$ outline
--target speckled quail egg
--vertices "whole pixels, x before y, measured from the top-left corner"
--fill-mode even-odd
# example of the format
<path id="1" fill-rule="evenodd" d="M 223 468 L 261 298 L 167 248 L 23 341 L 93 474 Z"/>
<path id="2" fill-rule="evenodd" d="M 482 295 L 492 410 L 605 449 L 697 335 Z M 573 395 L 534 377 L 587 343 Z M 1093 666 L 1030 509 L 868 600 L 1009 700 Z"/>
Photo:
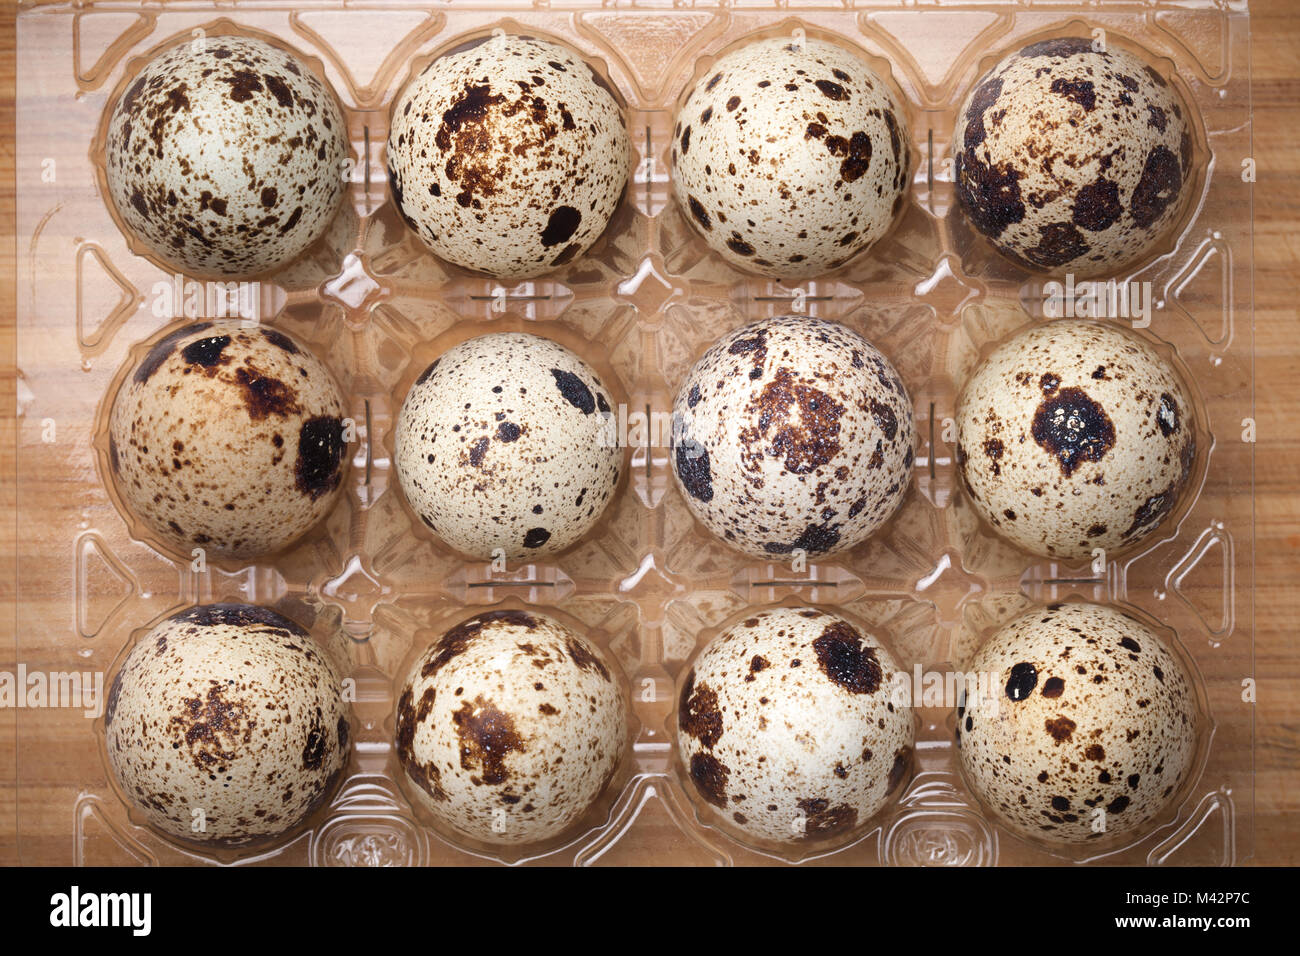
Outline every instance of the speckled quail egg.
<path id="1" fill-rule="evenodd" d="M 125 796 L 153 827 L 173 837 L 215 845 L 234 846 L 272 839 L 295 827 L 326 798 L 348 759 L 350 733 L 338 673 L 303 627 L 266 608 L 239 604 L 217 604 L 190 608 L 159 623 L 131 651 L 112 683 L 105 715 L 108 760 Z"/>
<path id="2" fill-rule="evenodd" d="M 614 438 L 608 392 L 594 370 L 570 350 L 548 339 L 525 333 L 493 333 L 464 342 L 448 350 L 419 376 L 406 396 L 396 425 L 396 469 L 405 497 L 422 521 L 449 545 L 468 555 L 490 560 L 499 548 L 507 558 L 539 558 L 562 551 L 590 531 L 614 495 L 623 454 Z"/>
<path id="3" fill-rule="evenodd" d="M 447 631 L 415 664 L 401 691 L 396 718 L 396 753 L 418 799 L 441 825 L 472 839 L 500 845 L 534 843 L 558 836 L 583 816 L 614 777 L 626 745 L 627 721 L 623 692 L 602 649 L 553 619 L 530 611 L 500 610 L 475 615 Z"/>
<path id="4" fill-rule="evenodd" d="M 909 168 L 908 136 L 904 115 L 889 88 L 861 56 L 839 45 L 810 37 L 798 44 L 787 37 L 753 42 L 720 58 L 689 96 L 676 118 L 672 150 L 674 192 L 684 214 L 711 248 L 736 267 L 770 277 L 802 277 L 834 270 L 886 234 L 904 203 Z"/>
<path id="5" fill-rule="evenodd" d="M 186 325 L 159 340 L 120 387 L 114 399 L 109 426 L 109 465 L 126 506 L 166 545 L 188 556 L 193 548 L 203 548 L 211 556 L 246 558 L 272 553 L 290 545 L 326 516 L 340 496 L 345 450 L 342 396 L 328 368 L 286 334 L 270 328 L 227 321 Z"/>
<path id="6" fill-rule="evenodd" d="M 1173 86 L 1136 56 L 1122 49 L 1093 50 L 1091 40 L 1068 37 L 1037 42 L 1002 60 L 973 90 L 959 112 L 953 143 L 957 196 L 971 224 L 1008 258 L 1034 271 L 1056 270 L 1083 275 L 1113 273 L 1141 259 L 1171 231 L 1186 204 L 1193 175 L 1192 125 L 1189 109 Z"/>
<path id="7" fill-rule="evenodd" d="M 1082 844 L 1137 831 L 1161 814 L 1193 771 L 1197 739 L 1197 707 L 1191 683 L 1181 663 L 1149 628 L 1114 608 L 1079 603 L 1032 610 L 1003 627 L 976 654 L 968 666 L 974 675 L 989 675 L 984 694 L 972 693 L 968 685 L 964 704 L 958 708 L 957 742 L 965 779 L 978 798 L 1004 825 L 1020 835 L 1065 844 Z"/>
<path id="8" fill-rule="evenodd" d="M 764 610 L 724 631 L 706 646 L 684 678 L 678 697 L 677 744 L 682 767 L 701 799 L 716 808 L 728 825 L 751 837 L 780 842 L 814 840 L 845 834 L 865 823 L 882 808 L 909 771 L 915 725 L 910 708 L 894 701 L 898 668 L 894 658 L 871 633 L 865 634 L 841 617 L 808 607 Z"/>
<path id="9" fill-rule="evenodd" d="M 569 49 L 551 42 L 515 35 L 500 35 L 434 61 L 412 80 L 394 105 L 388 143 L 389 184 L 398 211 L 424 244 L 440 257 L 459 266 L 500 278 L 534 277 L 568 263 L 589 249 L 607 226 L 624 191 L 630 168 L 629 142 L 620 105 L 587 63 Z"/>
<path id="10" fill-rule="evenodd" d="M 958 464 L 972 504 L 1003 538 L 1036 555 L 1071 560 L 1091 557 L 1095 548 L 1121 552 L 1149 536 L 1175 507 L 1189 479 L 1195 456 L 1194 412 L 1186 392 L 1172 367 L 1143 340 L 1113 327 L 1074 319 L 1030 327 L 996 349 L 972 375 L 959 397 L 957 413 Z"/>
<path id="11" fill-rule="evenodd" d="M 192 275 L 250 276 L 271 271 L 295 259 L 322 235 L 340 204 L 344 187 L 343 162 L 349 153 L 343 117 L 334 96 L 299 57 L 261 40 L 238 36 L 212 36 L 197 42 L 186 41 L 165 50 L 148 63 L 114 107 L 108 125 L 106 153 L 108 191 L 126 227 L 158 258 Z"/>
<path id="12" fill-rule="evenodd" d="M 908 487 L 913 454 L 913 409 L 901 380 L 886 358 L 859 334 L 837 323 L 797 315 L 760 321 L 734 330 L 710 347 L 688 374 L 674 402 L 674 474 L 692 512 L 708 529 L 748 555 L 770 558 L 801 550 L 813 557 L 852 548 L 876 531 L 900 506 Z"/>

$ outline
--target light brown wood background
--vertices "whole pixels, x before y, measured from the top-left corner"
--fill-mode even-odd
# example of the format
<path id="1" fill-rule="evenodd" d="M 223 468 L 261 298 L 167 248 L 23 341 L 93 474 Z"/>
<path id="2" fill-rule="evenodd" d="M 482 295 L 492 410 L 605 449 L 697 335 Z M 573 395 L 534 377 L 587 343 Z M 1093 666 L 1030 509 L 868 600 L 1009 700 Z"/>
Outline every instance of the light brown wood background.
<path id="1" fill-rule="evenodd" d="M 1257 420 L 1260 434 L 1256 458 L 1256 673 L 1259 691 L 1256 720 L 1256 863 L 1300 864 L 1300 674 L 1300 644 L 1296 623 L 1300 613 L 1300 433 L 1296 426 L 1300 402 L 1300 303 L 1300 130 L 1297 126 L 1297 105 L 1300 101 L 1300 7 L 1292 0 L 1263 0 L 1251 3 L 1252 82 L 1255 156 L 1259 173 L 1255 189 L 1255 304 Z"/>
<path id="2" fill-rule="evenodd" d="M 1300 92 L 1300 6 L 1293 0 L 1255 0 L 1251 5 L 1254 136 L 1258 175 L 1255 191 L 1255 316 L 1258 421 L 1256 563 L 1256 675 L 1258 682 L 1256 733 L 1255 864 L 1300 864 L 1300 638 L 1295 625 L 1300 614 L 1300 433 L 1300 292 Z M 15 31 L 13 2 L 5 0 L 0 18 L 0 641 L 14 642 L 16 621 L 15 419 L 16 409 L 15 344 L 16 272 L 14 135 Z M 14 771 L 16 726 L 13 711 L 0 711 L 0 864 L 17 861 Z"/>

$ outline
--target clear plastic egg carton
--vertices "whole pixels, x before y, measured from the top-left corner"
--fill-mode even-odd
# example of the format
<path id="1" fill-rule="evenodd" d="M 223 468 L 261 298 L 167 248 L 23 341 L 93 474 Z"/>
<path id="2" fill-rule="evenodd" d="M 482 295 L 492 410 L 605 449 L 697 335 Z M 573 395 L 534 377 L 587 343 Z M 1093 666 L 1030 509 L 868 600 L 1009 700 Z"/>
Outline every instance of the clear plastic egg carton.
<path id="1" fill-rule="evenodd" d="M 1248 19 L 1245 2 L 844 2 L 422 4 L 380 0 L 346 7 L 335 3 L 22 3 L 18 20 L 19 613 L 15 660 L 30 672 L 82 672 L 107 684 L 134 641 L 160 619 L 190 604 L 226 600 L 265 604 L 302 623 L 343 658 L 354 687 L 354 750 L 335 796 L 289 839 L 271 848 L 222 855 L 162 839 L 130 813 L 107 768 L 101 718 L 72 706 L 18 712 L 18 848 L 24 861 L 90 864 L 253 862 L 335 865 L 537 862 L 549 864 L 763 864 L 804 859 L 841 864 L 1234 864 L 1252 855 L 1253 363 Z M 956 474 L 952 423 L 956 393 L 983 353 L 1042 314 L 1041 282 L 995 255 L 956 208 L 948 147 L 959 103 L 996 59 L 1031 40 L 1071 33 L 1137 50 L 1194 105 L 1205 174 L 1173 240 L 1127 277 L 1152 293 L 1147 338 L 1174 360 L 1194 395 L 1199 431 L 1195 478 L 1178 511 L 1135 553 L 1080 567 L 1032 558 L 995 538 L 967 505 Z M 262 321 L 300 337 L 334 370 L 355 425 L 345 497 L 323 525 L 286 553 L 249 565 L 196 564 L 168 554 L 121 507 L 107 469 L 106 411 L 116 385 L 153 342 L 196 312 L 182 280 L 135 250 L 116 222 L 100 174 L 104 111 L 149 54 L 174 40 L 232 32 L 267 35 L 301 52 L 330 83 L 345 109 L 353 152 L 346 203 L 323 240 L 252 293 Z M 983 813 L 957 770 L 952 700 L 920 701 L 913 765 L 888 806 L 847 844 L 809 842 L 784 851 L 743 845 L 684 787 L 673 749 L 674 691 L 689 658 L 724 626 L 756 607 L 801 601 L 840 610 L 885 634 L 904 668 L 930 680 L 960 669 L 980 641 L 1024 607 L 1075 597 L 1121 605 L 1176 640 L 1209 718 L 1193 778 L 1152 832 L 1104 851 L 1057 852 L 1013 837 Z M 755 318 L 791 312 L 832 318 L 860 331 L 898 367 L 917 410 L 913 486 L 899 514 L 864 545 L 828 560 L 759 562 L 732 552 L 694 521 L 670 475 L 668 419 L 676 389 L 693 361 L 722 333 Z M 438 262 L 402 223 L 387 195 L 384 151 L 390 105 L 408 77 L 441 51 L 497 29 L 553 37 L 580 51 L 624 98 L 635 171 L 615 220 L 591 252 L 545 278 L 508 287 Z M 671 197 L 669 153 L 675 103 L 721 51 L 755 36 L 825 33 L 860 48 L 903 97 L 910 132 L 911 190 L 897 226 L 875 248 L 827 276 L 792 286 L 729 269 L 695 234 Z M 392 749 L 397 684 L 413 657 L 452 622 L 491 607 L 533 607 L 580 627 L 614 656 L 625 673 L 633 739 L 625 764 L 601 803 L 560 841 L 503 851 L 446 837 L 416 809 Z M 602 374 L 627 425 L 626 468 L 616 499 L 591 535 L 553 560 L 499 567 L 463 560 L 435 539 L 407 509 L 392 473 L 393 425 L 408 383 L 448 345 L 490 331 L 528 329 L 570 345 Z"/>

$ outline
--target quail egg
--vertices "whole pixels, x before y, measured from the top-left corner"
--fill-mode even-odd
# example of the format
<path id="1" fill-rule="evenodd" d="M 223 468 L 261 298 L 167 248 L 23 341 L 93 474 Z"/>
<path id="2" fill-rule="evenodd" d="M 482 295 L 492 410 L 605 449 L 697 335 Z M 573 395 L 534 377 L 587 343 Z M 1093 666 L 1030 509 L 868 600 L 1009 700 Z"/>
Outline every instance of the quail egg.
<path id="1" fill-rule="evenodd" d="M 1171 232 L 1186 205 L 1194 172 L 1191 113 L 1174 86 L 1136 56 L 1117 47 L 1095 51 L 1091 39 L 1068 37 L 1034 43 L 1005 58 L 978 83 L 961 108 L 953 139 L 957 197 L 971 224 L 1004 255 L 1032 271 L 1058 270 L 1083 276 L 1116 272 L 1138 261 Z"/>
<path id="2" fill-rule="evenodd" d="M 293 543 L 328 514 L 340 495 L 345 449 L 342 395 L 327 368 L 283 331 L 228 321 L 187 325 L 160 339 L 121 385 L 114 399 L 109 424 L 109 464 L 127 508 L 167 545 L 187 556 L 197 546 L 216 556 L 247 558 L 273 553 Z"/>
<path id="3" fill-rule="evenodd" d="M 497 845 L 533 843 L 557 836 L 581 818 L 614 777 L 625 747 L 628 726 L 623 693 L 603 650 L 545 614 L 502 609 L 473 616 L 447 631 L 414 665 L 401 691 L 396 718 L 396 754 L 421 804 L 443 825 L 463 836 Z"/>
<path id="4" fill-rule="evenodd" d="M 740 327 L 716 342 L 691 369 L 674 404 L 674 474 L 692 512 L 708 529 L 745 554 L 766 559 L 802 550 L 812 557 L 849 549 L 871 535 L 898 509 L 906 493 L 913 456 L 913 409 L 901 380 L 886 358 L 859 334 L 837 323 L 800 316 L 783 316 Z"/>
<path id="5" fill-rule="evenodd" d="M 239 604 L 214 604 L 185 610 L 159 623 L 132 649 L 112 683 L 105 715 L 108 760 L 125 796 L 151 826 L 176 838 L 220 846 L 235 846 L 272 839 L 294 828 L 328 796 L 349 755 L 349 725 L 338 673 L 303 627 L 265 608 Z"/>
<path id="6" fill-rule="evenodd" d="M 619 478 L 622 454 L 612 430 L 612 412 L 605 386 L 591 368 L 572 351 L 548 339 L 525 333 L 494 333 L 469 340 L 448 350 L 418 377 L 404 401 L 396 427 L 396 470 L 407 500 L 423 522 L 449 545 L 468 555 L 490 560 L 499 549 L 508 558 L 540 558 L 566 549 L 590 530 L 610 502 Z"/>
<path id="7" fill-rule="evenodd" d="M 1197 708 L 1190 680 L 1181 663 L 1150 629 L 1114 608 L 1080 603 L 1037 608 L 1004 626 L 975 655 L 968 666 L 973 674 L 989 676 L 984 695 L 968 693 L 957 712 L 959 754 L 966 781 L 983 804 L 1008 828 L 1020 835 L 1063 844 L 1081 844 L 1140 830 L 1163 812 L 1193 770 L 1197 736 Z"/>
<path id="8" fill-rule="evenodd" d="M 688 671 L 678 694 L 677 745 L 682 766 L 698 794 L 744 835 L 782 843 L 820 839 L 852 831 L 876 815 L 909 772 L 915 727 L 911 709 L 894 701 L 898 670 L 894 657 L 872 634 L 865 634 L 839 616 L 807 607 L 764 610 L 724 631 L 706 646 Z"/>
<path id="9" fill-rule="evenodd" d="M 903 205 L 909 174 L 908 135 L 904 115 L 889 88 L 860 55 L 840 45 L 817 39 L 772 38 L 749 44 L 720 58 L 693 90 L 676 117 L 672 150 L 674 193 L 683 213 L 711 248 L 734 266 L 771 277 L 801 277 L 830 272 L 875 243 L 887 232 Z"/>
<path id="10" fill-rule="evenodd" d="M 186 41 L 166 49 L 150 61 L 113 108 L 107 132 L 106 171 L 109 194 L 125 226 L 159 259 L 193 275 L 246 276 L 267 273 L 297 258 L 323 233 L 340 205 L 344 187 L 343 163 L 349 152 L 343 117 L 334 96 L 299 57 L 261 40 L 238 36 L 212 36 L 197 42 Z"/>
<path id="11" fill-rule="evenodd" d="M 434 61 L 413 79 L 394 105 L 388 143 L 389 183 L 398 212 L 426 246 L 440 257 L 459 266 L 500 278 L 532 278 L 567 263 L 588 250 L 608 225 L 626 185 L 630 164 L 629 142 L 620 105 L 588 64 L 564 46 L 530 37 L 500 35 Z"/>
<path id="12" fill-rule="evenodd" d="M 1194 412 L 1186 392 L 1171 366 L 1145 342 L 1113 327 L 1072 319 L 1030 327 L 996 349 L 972 375 L 957 401 L 958 466 L 973 507 L 1004 538 L 1033 555 L 1071 560 L 1091 557 L 1094 550 L 1119 551 L 1133 547 L 1153 532 L 1175 507 L 1187 485 L 1195 457 Z"/>

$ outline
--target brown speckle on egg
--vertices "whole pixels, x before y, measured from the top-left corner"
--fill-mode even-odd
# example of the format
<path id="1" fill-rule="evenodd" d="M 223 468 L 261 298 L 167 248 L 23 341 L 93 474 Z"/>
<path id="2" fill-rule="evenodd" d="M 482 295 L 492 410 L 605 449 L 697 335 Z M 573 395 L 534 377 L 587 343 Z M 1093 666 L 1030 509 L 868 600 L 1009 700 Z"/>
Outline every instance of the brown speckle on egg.
<path id="1" fill-rule="evenodd" d="M 1117 552 L 1133 547 L 1154 531 L 1174 508 L 1189 480 L 1196 453 L 1192 408 L 1187 392 L 1169 363 L 1137 336 L 1105 325 L 1078 320 L 1065 320 L 1032 327 L 999 346 L 972 375 L 959 397 L 956 423 L 960 448 L 982 448 L 985 454 L 962 457 L 959 472 L 974 507 L 1000 535 L 1032 554 L 1069 560 L 1089 558 L 1096 547 Z"/>
<path id="2" fill-rule="evenodd" d="M 606 86 L 575 53 L 550 41 L 504 34 L 437 60 L 412 80 L 397 101 L 388 141 L 389 183 L 399 214 L 425 245 L 448 262 L 499 278 L 530 278 L 562 266 L 590 248 L 609 223 L 625 188 L 629 171 L 629 144 L 621 108 Z"/>
<path id="3" fill-rule="evenodd" d="M 697 232 L 724 259 L 742 269 L 772 277 L 803 277 L 831 271 L 878 241 L 893 223 L 907 188 L 909 164 L 901 109 L 892 92 L 864 59 L 846 47 L 811 37 L 798 46 L 781 37 L 750 43 L 718 59 L 714 75 L 693 90 L 679 113 L 673 179 L 676 197 Z"/>
<path id="4" fill-rule="evenodd" d="M 966 720 L 958 742 L 964 778 L 990 813 L 1011 830 L 1023 836 L 1064 844 L 1081 844 L 1138 832 L 1167 810 L 1172 789 L 1185 783 L 1193 771 L 1198 730 L 1195 694 L 1184 667 L 1153 631 L 1115 608 L 1072 602 L 1033 610 L 1005 625 L 975 655 L 967 667 L 971 673 L 992 675 L 1023 690 L 986 700 L 968 694 L 964 708 Z M 1029 669 L 1044 677 L 1033 688 L 1015 676 Z M 1103 673 L 1109 677 L 1102 683 L 1085 678 Z"/>
<path id="5" fill-rule="evenodd" d="M 167 544 L 187 556 L 200 545 L 211 555 L 243 558 L 275 553 L 298 539 L 328 514 L 341 494 L 346 458 L 342 395 L 327 367 L 282 331 L 227 321 L 188 325 L 158 340 L 115 396 L 109 426 L 116 484 L 128 509 Z"/>
<path id="6" fill-rule="evenodd" d="M 679 391 L 674 408 L 674 473 L 692 512 L 715 534 L 749 555 L 770 558 L 803 550 L 812 557 L 851 548 L 869 536 L 897 510 L 908 490 L 912 458 L 913 412 L 903 384 L 888 360 L 856 332 L 836 323 L 799 316 L 784 316 L 744 326 L 723 337 L 695 364 Z"/>
<path id="7" fill-rule="evenodd" d="M 414 665 L 399 697 L 395 745 L 399 764 L 414 785 L 417 798 L 439 823 L 460 836 L 495 844 L 529 844 L 559 835 L 577 821 L 605 789 L 616 770 L 625 746 L 627 723 L 623 692 L 603 651 L 549 616 L 513 611 L 490 611 L 462 622 L 436 641 Z"/>
<path id="8" fill-rule="evenodd" d="M 1088 38 L 1062 38 L 1036 43 L 1004 58 L 976 85 L 960 109 L 954 137 L 954 169 L 958 199 L 970 222 L 1004 255 L 1032 271 L 1057 270 L 1083 276 L 1113 273 L 1139 260 L 1168 235 L 1187 203 L 1192 170 L 1190 112 L 1177 91 L 1133 54 L 1117 47 L 1096 51 Z"/>
<path id="9" fill-rule="evenodd" d="M 461 552 L 490 560 L 498 547 L 510 558 L 537 559 L 566 549 L 590 530 L 614 496 L 623 456 L 613 437 L 608 389 L 591 368 L 570 350 L 548 339 L 525 333 L 494 333 L 461 343 L 442 355 L 411 387 L 398 418 L 395 463 L 402 489 L 413 509 L 444 541 Z"/>
<path id="10" fill-rule="evenodd" d="M 303 627 L 266 608 L 233 603 L 193 607 L 161 622 L 133 648 L 114 679 L 104 722 L 109 762 L 126 797 L 150 825 L 173 838 L 212 845 L 238 846 L 269 841 L 295 827 L 328 797 L 349 755 L 348 713 L 337 672 Z"/>
<path id="11" fill-rule="evenodd" d="M 725 820 L 747 836 L 780 843 L 824 840 L 848 835 L 877 814 L 901 784 L 911 764 L 914 726 L 910 708 L 893 705 L 891 695 L 898 667 L 891 653 L 872 635 L 837 616 L 809 608 L 780 608 L 762 611 L 714 638 L 695 659 L 678 692 L 677 749 L 690 786 L 707 805 L 732 812 Z M 874 751 L 894 755 L 891 762 L 871 761 Z M 737 804 L 746 807 L 743 815 L 733 812 Z M 817 662 L 817 666 L 800 667 L 806 660 Z"/>
<path id="12" fill-rule="evenodd" d="M 198 45 L 187 40 L 161 52 L 148 63 L 115 106 L 109 120 L 106 145 L 106 173 L 110 196 L 126 226 L 154 255 L 188 274 L 207 276 L 251 276 L 274 270 L 297 258 L 323 233 L 341 203 L 343 192 L 342 162 L 349 155 L 342 114 L 332 93 L 298 57 L 262 40 L 238 36 L 210 36 Z"/>

